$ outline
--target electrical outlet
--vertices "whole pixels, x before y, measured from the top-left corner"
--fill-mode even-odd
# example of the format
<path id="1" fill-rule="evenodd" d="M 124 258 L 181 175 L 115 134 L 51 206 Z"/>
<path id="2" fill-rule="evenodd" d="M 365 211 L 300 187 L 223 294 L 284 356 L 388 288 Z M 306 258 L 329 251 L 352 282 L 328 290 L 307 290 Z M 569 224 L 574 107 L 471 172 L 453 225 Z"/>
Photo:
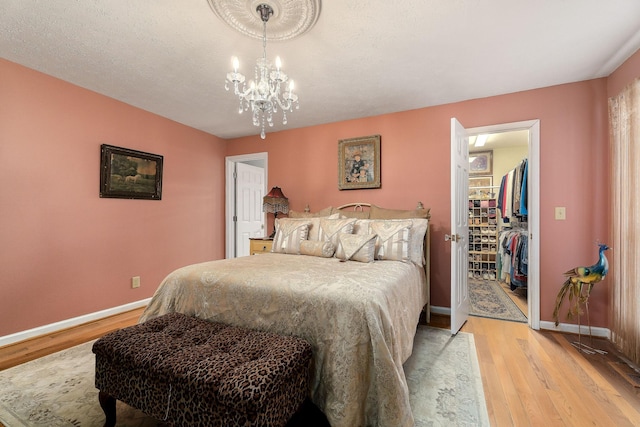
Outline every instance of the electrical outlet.
<path id="1" fill-rule="evenodd" d="M 131 282 L 131 287 L 134 288 L 139 288 L 140 286 L 140 276 L 134 276 L 136 277 L 132 277 Z"/>
<path id="2" fill-rule="evenodd" d="M 558 220 L 565 220 L 566 218 L 566 208 L 564 207 L 555 207 L 555 219 Z"/>

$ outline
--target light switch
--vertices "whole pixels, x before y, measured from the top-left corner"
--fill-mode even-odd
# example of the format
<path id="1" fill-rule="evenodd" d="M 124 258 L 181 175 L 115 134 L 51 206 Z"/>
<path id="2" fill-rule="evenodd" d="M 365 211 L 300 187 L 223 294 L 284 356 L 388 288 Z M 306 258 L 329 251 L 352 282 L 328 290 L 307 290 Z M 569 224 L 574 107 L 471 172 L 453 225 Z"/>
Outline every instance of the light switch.
<path id="1" fill-rule="evenodd" d="M 566 208 L 564 207 L 555 207 L 555 219 L 558 220 L 565 220 L 566 218 Z"/>

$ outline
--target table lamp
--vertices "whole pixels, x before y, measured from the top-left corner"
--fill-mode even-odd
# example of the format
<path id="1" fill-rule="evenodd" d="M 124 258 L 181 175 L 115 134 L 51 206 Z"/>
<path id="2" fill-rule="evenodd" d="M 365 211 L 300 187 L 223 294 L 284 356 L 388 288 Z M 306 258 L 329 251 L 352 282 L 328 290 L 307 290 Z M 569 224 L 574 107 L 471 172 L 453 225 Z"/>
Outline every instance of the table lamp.
<path id="1" fill-rule="evenodd" d="M 275 185 L 269 192 L 268 194 L 263 197 L 263 212 L 269 212 L 274 213 L 274 228 L 273 233 L 268 237 L 273 238 L 275 235 L 275 221 L 279 212 L 287 214 L 289 210 L 289 205 L 287 197 L 285 196 L 280 188 Z"/>

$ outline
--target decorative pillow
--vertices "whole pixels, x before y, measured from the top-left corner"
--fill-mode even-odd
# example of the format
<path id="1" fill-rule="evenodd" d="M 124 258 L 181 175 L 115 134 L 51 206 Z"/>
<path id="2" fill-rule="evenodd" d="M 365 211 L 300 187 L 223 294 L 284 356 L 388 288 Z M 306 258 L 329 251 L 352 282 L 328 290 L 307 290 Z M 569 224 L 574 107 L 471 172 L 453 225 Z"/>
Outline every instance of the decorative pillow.
<path id="1" fill-rule="evenodd" d="M 398 219 L 421 218 L 428 218 L 430 214 L 430 209 L 401 210 L 387 209 L 379 207 L 375 205 L 371 205 L 369 215 L 369 219 Z"/>
<path id="2" fill-rule="evenodd" d="M 289 218 L 306 218 L 325 217 L 331 215 L 333 209 L 330 205 L 329 207 L 323 209 L 319 211 L 314 213 L 310 212 L 302 212 L 289 210 L 288 214 Z"/>
<path id="3" fill-rule="evenodd" d="M 320 217 L 310 217 L 308 218 L 289 218 L 290 220 L 295 221 L 300 221 L 305 223 L 309 223 L 309 229 L 308 233 L 307 240 L 316 241 L 320 240 Z M 332 215 L 325 217 L 330 219 L 335 218 L 335 219 L 339 218 L 339 214 L 334 214 L 336 215 Z"/>
<path id="4" fill-rule="evenodd" d="M 334 245 L 329 241 L 314 241 L 306 240 L 301 242 L 300 247 L 300 254 L 305 255 L 321 257 L 328 258 L 333 257 L 336 249 Z"/>
<path id="5" fill-rule="evenodd" d="M 353 234 L 364 235 L 371 234 L 369 230 L 370 230 L 370 224 L 371 220 L 367 219 L 357 219 L 354 224 L 353 233 Z"/>
<path id="6" fill-rule="evenodd" d="M 336 257 L 343 261 L 351 260 L 368 263 L 374 261 L 375 249 L 375 245 L 377 236 L 375 234 L 369 235 L 360 235 L 340 233 L 338 236 L 338 245 L 336 251 Z"/>
<path id="7" fill-rule="evenodd" d="M 353 226 L 356 220 L 357 219 L 338 219 L 320 218 L 320 235 L 319 240 L 330 241 L 337 249 L 338 243 L 338 233 L 344 233 L 351 234 L 353 231 Z"/>
<path id="8" fill-rule="evenodd" d="M 372 220 L 370 223 L 370 231 L 378 235 L 376 242 L 376 252 L 375 259 L 382 260 L 410 261 L 409 245 L 410 235 L 412 224 L 412 220 Z"/>
<path id="9" fill-rule="evenodd" d="M 287 218 L 282 219 L 276 219 L 275 225 L 276 231 L 272 247 L 272 252 L 291 254 L 300 254 L 300 243 L 307 239 L 310 223 L 304 221 L 294 220 Z"/>
<path id="10" fill-rule="evenodd" d="M 423 266 L 426 261 L 424 258 L 424 242 L 426 231 L 428 227 L 428 219 L 415 218 L 411 220 L 412 224 L 410 235 L 409 248 L 411 261 L 418 266 Z"/>

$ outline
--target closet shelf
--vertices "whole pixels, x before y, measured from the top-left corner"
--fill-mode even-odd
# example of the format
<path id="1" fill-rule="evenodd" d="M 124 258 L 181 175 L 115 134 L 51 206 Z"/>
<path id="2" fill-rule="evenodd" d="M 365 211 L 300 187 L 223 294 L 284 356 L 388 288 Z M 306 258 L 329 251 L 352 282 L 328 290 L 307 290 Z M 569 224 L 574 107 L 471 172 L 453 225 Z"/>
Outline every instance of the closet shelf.
<path id="1" fill-rule="evenodd" d="M 496 280 L 496 265 L 498 238 L 498 219 L 497 202 L 495 197 L 490 198 L 470 197 L 469 200 L 469 265 L 468 272 L 469 278 L 485 280 Z"/>

